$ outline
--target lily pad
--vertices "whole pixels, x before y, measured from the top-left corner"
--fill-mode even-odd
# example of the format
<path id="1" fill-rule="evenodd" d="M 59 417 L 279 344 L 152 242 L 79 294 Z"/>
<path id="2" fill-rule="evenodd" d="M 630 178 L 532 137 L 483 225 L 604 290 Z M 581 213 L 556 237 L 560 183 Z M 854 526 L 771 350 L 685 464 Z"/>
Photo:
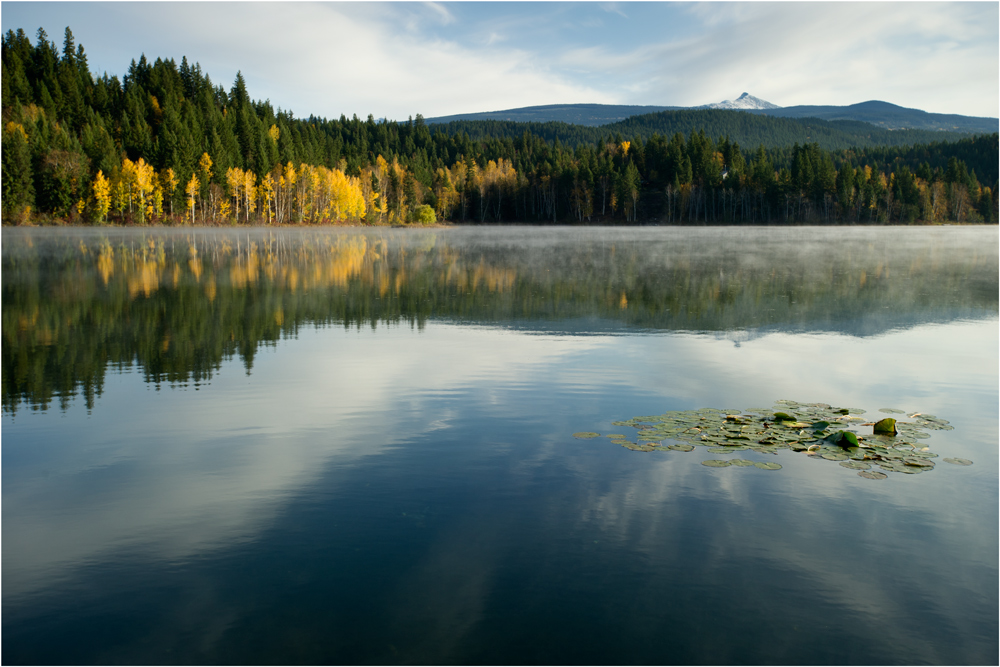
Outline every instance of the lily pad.
<path id="1" fill-rule="evenodd" d="M 945 419 L 919 412 L 908 412 L 908 421 L 896 421 L 895 416 L 867 419 L 874 430 L 864 437 L 857 435 L 865 410 L 851 407 L 834 407 L 825 403 L 807 403 L 782 399 L 772 408 L 755 408 L 744 410 L 733 408 L 706 408 L 682 411 L 668 411 L 660 415 L 641 416 L 611 423 L 637 430 L 631 440 L 621 433 L 607 434 L 608 441 L 634 451 L 693 451 L 696 445 L 705 446 L 712 455 L 731 454 L 748 449 L 761 454 L 781 455 L 780 450 L 806 451 L 811 458 L 836 461 L 847 468 L 878 475 L 870 466 L 877 465 L 887 472 L 914 474 L 933 470 L 937 455 L 923 444 L 936 431 L 953 429 Z M 703 462 L 707 467 L 745 466 L 758 465 L 754 462 L 735 458 L 728 461 L 718 459 Z M 601 436 L 593 431 L 572 434 L 578 439 L 592 439 Z M 880 408 L 885 415 L 903 415 L 898 408 Z M 963 459 L 950 459 L 949 463 L 968 466 L 972 463 Z M 776 464 L 768 463 L 765 469 L 773 469 Z"/>
<path id="2" fill-rule="evenodd" d="M 827 437 L 826 440 L 832 444 L 840 445 L 845 448 L 850 447 L 858 447 L 858 442 L 857 435 L 850 431 L 845 431 L 841 430 Z"/>
<path id="3" fill-rule="evenodd" d="M 761 469 L 770 470 L 777 470 L 783 468 L 780 464 L 772 462 L 754 462 L 754 466 Z"/>
<path id="4" fill-rule="evenodd" d="M 874 434 L 885 435 L 895 435 L 897 432 L 895 419 L 886 417 L 873 424 L 873 430 Z"/>
<path id="5" fill-rule="evenodd" d="M 943 461 L 949 463 L 957 465 L 966 466 L 972 465 L 973 463 L 972 461 L 967 459 L 961 458 L 944 458 Z"/>
<path id="6" fill-rule="evenodd" d="M 710 459 L 701 462 L 703 466 L 712 467 L 727 467 L 731 465 L 731 462 L 727 460 Z"/>
<path id="7" fill-rule="evenodd" d="M 873 471 L 864 470 L 859 472 L 858 471 L 858 475 L 865 478 L 878 480 L 887 478 L 887 475 L 884 473 Z"/>

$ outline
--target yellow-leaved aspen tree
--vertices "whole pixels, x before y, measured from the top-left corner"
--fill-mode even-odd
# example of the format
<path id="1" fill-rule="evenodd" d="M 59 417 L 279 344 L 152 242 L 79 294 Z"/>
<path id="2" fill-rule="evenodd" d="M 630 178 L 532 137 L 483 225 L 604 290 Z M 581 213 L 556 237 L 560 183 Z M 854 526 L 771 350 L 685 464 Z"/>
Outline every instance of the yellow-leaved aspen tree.
<path id="1" fill-rule="evenodd" d="M 200 183 L 197 174 L 192 174 L 191 178 L 188 183 L 185 189 L 188 199 L 188 205 L 190 212 L 192 225 L 195 221 L 195 201 L 199 191 Z"/>
<path id="2" fill-rule="evenodd" d="M 246 220 L 249 224 L 249 214 L 256 210 L 256 176 L 249 168 L 244 174 L 244 193 L 246 205 Z"/>
<path id="3" fill-rule="evenodd" d="M 153 186 L 153 167 L 149 165 L 140 157 L 134 166 L 136 196 L 141 222 L 145 223 L 147 213 L 151 212 L 151 197 Z"/>
<path id="4" fill-rule="evenodd" d="M 230 190 L 230 196 L 234 198 L 235 205 L 234 208 L 236 218 L 238 221 L 240 206 L 240 193 L 244 181 L 243 177 L 243 173 L 241 169 L 237 167 L 229 167 L 226 173 L 226 182 Z"/>
<path id="5" fill-rule="evenodd" d="M 126 183 L 122 177 L 121 170 L 112 178 L 112 183 L 113 207 L 121 219 L 124 215 L 124 212 L 128 205 L 128 191 Z"/>
<path id="6" fill-rule="evenodd" d="M 298 178 L 298 174 L 295 170 L 295 166 L 290 159 L 285 166 L 285 200 L 288 205 L 288 218 L 291 220 L 295 212 L 293 208 L 295 204 L 295 182 Z"/>
<path id="7" fill-rule="evenodd" d="M 127 198 L 129 213 L 133 213 L 133 205 L 136 192 L 136 173 L 135 164 L 125 156 L 120 172 L 120 180 Z"/>
<path id="8" fill-rule="evenodd" d="M 151 214 L 155 214 L 159 219 L 163 214 L 163 204 L 164 192 L 158 180 L 154 180 L 153 190 L 151 197 Z"/>
<path id="9" fill-rule="evenodd" d="M 212 174 L 211 168 L 213 164 L 211 157 L 207 152 L 203 152 L 198 164 L 198 171 L 200 179 L 200 193 L 201 197 L 206 191 L 212 194 L 208 187 Z M 204 205 L 202 204 L 203 220 L 206 214 Z M 211 201 L 211 208 L 214 209 L 215 202 Z"/>
<path id="10" fill-rule="evenodd" d="M 179 180 L 172 168 L 168 168 L 161 172 L 160 179 L 161 186 L 169 201 L 170 205 L 170 215 L 173 216 L 173 210 L 172 206 L 173 202 L 173 196 L 176 189 L 179 184 Z"/>
<path id="11" fill-rule="evenodd" d="M 107 178 L 103 175 L 103 171 L 99 170 L 96 175 L 92 184 L 92 188 L 95 205 L 94 210 L 96 216 L 99 222 L 104 223 L 111 204 L 111 190 L 110 183 Z"/>
<path id="12" fill-rule="evenodd" d="M 267 173 L 261 180 L 260 187 L 260 193 L 266 212 L 266 221 L 269 226 L 272 221 L 272 203 L 274 200 L 274 180 L 271 173 Z"/>

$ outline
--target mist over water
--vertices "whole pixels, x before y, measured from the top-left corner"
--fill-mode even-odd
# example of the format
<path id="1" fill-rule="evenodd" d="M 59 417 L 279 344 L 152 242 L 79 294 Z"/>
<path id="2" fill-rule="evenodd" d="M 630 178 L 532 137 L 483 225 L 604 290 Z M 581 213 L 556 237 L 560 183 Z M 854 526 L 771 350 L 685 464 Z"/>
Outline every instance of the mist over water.
<path id="1" fill-rule="evenodd" d="M 761 663 L 983 663 L 997 655 L 998 238 L 996 228 L 711 228 L 510 228 L 410 230 L 3 230 L 3 660 L 8 663 Z M 781 470 L 706 468 L 704 451 L 632 452 L 602 438 L 577 440 L 573 432 L 624 433 L 611 422 L 673 410 L 768 407 L 781 398 L 864 409 L 866 419 L 886 407 L 938 415 L 955 427 L 929 436 L 933 452 L 975 462 L 874 481 L 831 462 L 788 451 L 747 457 L 781 463 Z"/>

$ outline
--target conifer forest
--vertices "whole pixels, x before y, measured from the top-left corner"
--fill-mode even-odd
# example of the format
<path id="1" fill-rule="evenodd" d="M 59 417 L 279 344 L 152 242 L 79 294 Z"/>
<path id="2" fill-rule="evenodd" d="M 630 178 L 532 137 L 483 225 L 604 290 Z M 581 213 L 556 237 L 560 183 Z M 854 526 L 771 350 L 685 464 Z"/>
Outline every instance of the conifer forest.
<path id="1" fill-rule="evenodd" d="M 4 224 L 218 225 L 504 223 L 607 224 L 822 224 L 997 223 L 998 136 L 878 128 L 859 122 L 773 118 L 726 110 L 666 111 L 595 128 L 555 123 L 461 121 L 431 126 L 419 115 L 405 121 L 295 116 L 268 101 L 253 101 L 241 73 L 228 89 L 186 59 L 134 59 L 123 76 L 91 73 L 85 50 L 66 27 L 61 50 L 40 28 L 33 43 L 22 30 L 8 31 L 2 40 L 2 216 Z"/>

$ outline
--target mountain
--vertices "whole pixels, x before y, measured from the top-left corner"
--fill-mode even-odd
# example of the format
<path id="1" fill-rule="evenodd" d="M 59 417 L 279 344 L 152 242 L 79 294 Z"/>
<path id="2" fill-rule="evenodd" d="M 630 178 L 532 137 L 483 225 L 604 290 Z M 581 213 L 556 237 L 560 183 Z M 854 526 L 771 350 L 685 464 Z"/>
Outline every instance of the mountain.
<path id="1" fill-rule="evenodd" d="M 752 110 L 781 109 L 779 106 L 744 92 L 737 100 L 733 101 L 726 100 L 722 102 L 710 104 L 698 108 L 739 110 Z"/>
<path id="2" fill-rule="evenodd" d="M 1000 124 L 997 118 L 972 117 L 952 114 L 938 114 L 907 108 L 881 101 L 869 101 L 847 106 L 803 106 L 781 107 L 745 92 L 735 100 L 694 107 L 582 104 L 544 105 L 488 112 L 462 114 L 424 119 L 427 124 L 441 124 L 462 121 L 486 120 L 541 123 L 556 122 L 589 127 L 598 127 L 621 122 L 632 117 L 667 111 L 742 111 L 753 114 L 792 119 L 814 118 L 827 121 L 852 121 L 865 123 L 884 130 L 898 130 L 905 129 L 952 132 L 967 134 L 986 134 L 998 132 Z"/>
<path id="3" fill-rule="evenodd" d="M 620 121 L 632 116 L 641 115 L 667 110 L 681 109 L 682 107 L 590 104 L 564 104 L 535 106 L 497 111 L 460 114 L 424 119 L 427 124 L 438 124 L 470 120 L 492 120 L 522 122 L 535 122 L 542 123 L 555 121 L 591 127 L 595 127 Z"/>
<path id="4" fill-rule="evenodd" d="M 817 106 L 807 105 L 769 108 L 750 111 L 776 117 L 797 118 L 816 118 L 824 120 L 848 120 L 861 121 L 887 129 L 914 129 L 948 131 L 967 133 L 990 133 L 997 132 L 1000 125 L 997 118 L 961 116 L 963 115 L 929 113 L 918 109 L 906 108 L 882 101 L 873 100 L 846 106 Z"/>

